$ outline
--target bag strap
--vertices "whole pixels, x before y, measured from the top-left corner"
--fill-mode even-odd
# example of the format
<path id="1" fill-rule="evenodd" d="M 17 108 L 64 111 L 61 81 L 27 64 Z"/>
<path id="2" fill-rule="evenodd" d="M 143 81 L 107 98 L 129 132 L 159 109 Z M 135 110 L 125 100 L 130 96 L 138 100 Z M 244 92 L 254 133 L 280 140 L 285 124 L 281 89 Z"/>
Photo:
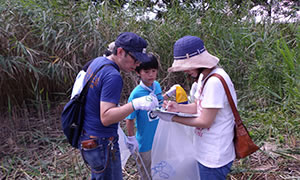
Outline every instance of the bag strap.
<path id="1" fill-rule="evenodd" d="M 95 76 L 103 67 L 108 65 L 113 66 L 112 64 L 105 64 L 103 65 L 96 70 L 86 83 L 83 88 L 80 94 L 80 96 L 84 96 L 86 95 L 88 91 L 88 87 L 89 87 L 92 81 Z"/>
<path id="2" fill-rule="evenodd" d="M 202 89 L 203 91 L 204 86 L 209 78 L 213 76 L 217 77 L 221 82 L 223 86 L 225 91 L 230 105 L 235 118 L 235 122 L 237 126 L 238 125 L 242 124 L 242 121 L 235 105 L 231 94 L 227 84 L 223 77 L 220 75 L 216 73 L 214 73 L 208 77 L 203 84 Z"/>

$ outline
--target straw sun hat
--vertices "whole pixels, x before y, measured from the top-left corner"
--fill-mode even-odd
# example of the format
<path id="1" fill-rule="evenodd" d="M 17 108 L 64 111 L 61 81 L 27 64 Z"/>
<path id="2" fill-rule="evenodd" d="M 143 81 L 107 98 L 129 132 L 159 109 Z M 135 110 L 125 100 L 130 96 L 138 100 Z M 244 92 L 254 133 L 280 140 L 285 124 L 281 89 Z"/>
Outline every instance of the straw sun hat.
<path id="1" fill-rule="evenodd" d="M 170 72 L 182 71 L 200 68 L 211 68 L 217 65 L 219 61 L 220 60 L 216 57 L 208 53 L 204 46 L 204 44 L 202 40 L 198 37 L 192 36 L 184 36 L 175 42 L 174 47 L 174 61 L 172 65 L 168 70 Z"/>

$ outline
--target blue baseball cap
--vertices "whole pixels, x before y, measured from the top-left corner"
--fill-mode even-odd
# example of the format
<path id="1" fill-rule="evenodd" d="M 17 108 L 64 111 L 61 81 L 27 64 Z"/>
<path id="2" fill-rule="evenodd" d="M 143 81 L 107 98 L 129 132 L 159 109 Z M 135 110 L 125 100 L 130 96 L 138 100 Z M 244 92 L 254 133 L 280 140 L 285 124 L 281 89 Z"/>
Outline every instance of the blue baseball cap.
<path id="1" fill-rule="evenodd" d="M 122 32 L 117 38 L 115 42 L 115 44 L 117 47 L 121 47 L 125 50 L 131 53 L 132 56 L 139 61 L 143 62 L 147 62 L 150 61 L 150 60 L 146 52 L 147 42 L 142 38 L 136 34 L 131 32 Z"/>

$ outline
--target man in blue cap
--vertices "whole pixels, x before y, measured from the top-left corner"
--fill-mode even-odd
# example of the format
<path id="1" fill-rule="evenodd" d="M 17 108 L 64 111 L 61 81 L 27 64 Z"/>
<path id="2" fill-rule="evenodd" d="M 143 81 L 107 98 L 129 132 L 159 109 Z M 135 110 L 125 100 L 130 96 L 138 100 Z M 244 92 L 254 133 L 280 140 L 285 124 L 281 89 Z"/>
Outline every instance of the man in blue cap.
<path id="1" fill-rule="evenodd" d="M 82 156 L 84 160 L 92 169 L 91 179 L 104 180 L 117 180 L 122 179 L 122 173 L 117 129 L 118 129 L 118 122 L 124 119 L 135 110 L 144 110 L 149 111 L 155 108 L 158 104 L 157 98 L 152 95 L 144 96 L 136 99 L 122 106 L 118 106 L 123 85 L 123 81 L 119 71 L 129 72 L 133 71 L 140 63 L 150 61 L 146 53 L 147 42 L 142 38 L 134 33 L 128 32 L 124 32 L 119 35 L 115 41 L 115 46 L 111 55 L 107 57 L 99 57 L 93 60 L 88 69 L 85 77 L 84 84 L 94 73 L 95 75 L 89 88 L 86 98 L 84 118 L 83 132 L 80 139 Z M 97 72 L 97 70 L 102 67 L 102 69 Z"/>

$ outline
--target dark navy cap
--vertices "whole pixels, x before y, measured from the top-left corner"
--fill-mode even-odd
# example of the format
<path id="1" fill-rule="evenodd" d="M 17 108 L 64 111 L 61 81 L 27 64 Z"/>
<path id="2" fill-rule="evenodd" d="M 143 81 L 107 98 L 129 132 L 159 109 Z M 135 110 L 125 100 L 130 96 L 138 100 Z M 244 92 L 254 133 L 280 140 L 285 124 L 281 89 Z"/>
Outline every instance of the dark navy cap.
<path id="1" fill-rule="evenodd" d="M 142 38 L 136 34 L 131 32 L 122 32 L 117 38 L 115 42 L 115 45 L 119 47 L 121 47 L 125 50 L 131 53 L 131 55 L 135 57 L 138 61 L 145 62 L 151 61 L 150 60 L 146 52 L 147 42 Z"/>

